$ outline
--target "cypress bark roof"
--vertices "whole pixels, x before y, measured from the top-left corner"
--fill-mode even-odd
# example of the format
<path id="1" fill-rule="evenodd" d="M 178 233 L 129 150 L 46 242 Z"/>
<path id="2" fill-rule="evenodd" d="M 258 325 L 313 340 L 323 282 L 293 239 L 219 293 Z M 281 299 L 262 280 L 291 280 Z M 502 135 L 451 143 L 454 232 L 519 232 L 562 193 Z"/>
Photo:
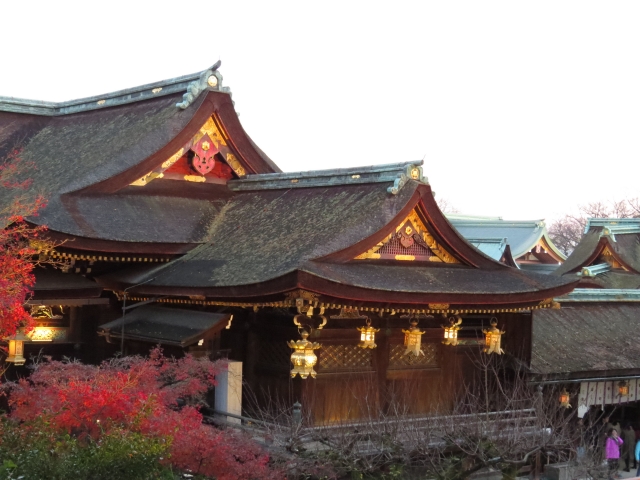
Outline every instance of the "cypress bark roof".
<path id="1" fill-rule="evenodd" d="M 600 218 L 598 224 L 590 227 L 574 250 L 564 263 L 553 274 L 558 275 L 571 276 L 579 273 L 582 268 L 602 263 L 601 257 L 604 250 L 608 249 L 623 266 L 625 270 L 616 268 L 589 278 L 584 278 L 582 282 L 585 286 L 591 285 L 596 288 L 637 288 L 640 283 L 640 233 L 610 233 L 601 224 L 607 220 Z"/>
<path id="2" fill-rule="evenodd" d="M 640 304 L 607 302 L 596 304 L 562 304 L 562 308 L 558 310 L 551 309 L 535 311 L 533 317 L 532 350 L 531 369 L 533 374 L 544 375 L 548 378 L 589 378 L 640 373 L 640 344 L 637 340 L 640 329 Z"/>
<path id="3" fill-rule="evenodd" d="M 409 295 L 406 301 L 413 302 L 416 295 L 473 295 L 503 304 L 532 303 L 569 291 L 574 280 L 528 276 L 489 258 L 464 241 L 440 212 L 422 175 L 421 162 L 313 172 L 282 173 L 251 141 L 239 123 L 229 94 L 212 85 L 211 74 L 220 79 L 215 66 L 192 79 L 185 77 L 157 87 L 145 86 L 97 98 L 57 106 L 0 99 L 0 156 L 16 149 L 24 163 L 35 167 L 27 174 L 33 181 L 30 194 L 43 194 L 49 203 L 32 222 L 46 224 L 55 233 L 78 241 L 65 243 L 64 248 L 141 252 L 157 253 L 158 244 L 170 253 L 189 253 L 165 265 L 140 268 L 107 276 L 102 281 L 114 289 L 148 280 L 138 293 L 165 291 L 168 295 L 194 294 L 201 290 L 213 296 L 240 297 L 263 296 L 299 288 L 335 290 L 336 285 L 367 291 L 371 301 L 385 301 L 375 294 Z M 242 179 L 230 180 L 226 186 L 164 180 L 134 188 L 129 185 L 181 154 L 208 121 L 216 124 L 207 131 L 226 139 L 227 156 L 222 159 L 230 165 L 241 160 L 241 170 L 233 170 Z M 404 264 L 368 266 L 355 258 L 372 250 L 382 241 L 398 233 L 397 227 L 411 214 L 423 216 L 432 244 L 440 254 L 428 257 L 448 264 L 425 261 L 421 266 Z M 13 192 L 0 192 L 0 209 L 12 200 Z M 409 227 L 405 241 L 412 242 L 414 234 Z M 424 239 L 418 236 L 424 251 L 430 253 Z M 188 94 L 181 90 L 189 80 Z M 395 259 L 412 255 L 392 254 Z"/>
<path id="4" fill-rule="evenodd" d="M 36 282 L 33 288 L 33 296 L 29 299 L 33 301 L 51 299 L 84 298 L 99 297 L 102 292 L 102 287 L 95 282 L 84 277 L 84 276 L 72 273 L 64 273 L 59 270 L 48 268 L 36 268 L 34 271 Z"/>
<path id="5" fill-rule="evenodd" d="M 491 260 L 469 245 L 450 225 L 437 208 L 429 186 L 411 180 L 395 195 L 389 194 L 385 185 L 375 183 L 304 188 L 260 190 L 238 193 L 230 199 L 210 224 L 206 241 L 181 258 L 161 266 L 151 267 L 144 266 L 100 278 L 102 283 L 114 289 L 143 282 L 149 282 L 132 290 L 138 293 L 179 295 L 199 294 L 211 297 L 254 297 L 286 292 L 296 288 L 305 288 L 330 296 L 373 302 L 423 303 L 430 302 L 518 304 L 542 300 L 571 290 L 577 279 L 566 279 L 526 273 Z M 353 260 L 389 235 L 416 208 L 423 212 L 436 240 L 459 260 L 455 263 Z"/>
<path id="6" fill-rule="evenodd" d="M 213 115 L 230 140 L 234 154 L 247 173 L 271 173 L 281 171 L 250 139 L 240 124 L 228 91 L 209 89 L 196 96 L 186 108 L 177 107 L 190 81 L 198 77 L 192 75 L 98 97 L 57 104 L 0 97 L 0 158 L 4 161 L 17 161 L 23 170 L 20 177 L 32 181 L 28 191 L 22 193 L 31 198 L 40 195 L 49 203 L 41 214 L 50 221 L 57 216 L 75 212 L 62 212 L 80 203 L 91 203 L 88 199 L 76 196 L 115 192 L 126 187 L 166 161 L 190 140 Z M 13 201 L 16 194 L 15 189 L 1 189 L 0 194 L 0 212 Z M 36 216 L 34 223 L 45 222 Z"/>
<path id="7" fill-rule="evenodd" d="M 206 96 L 201 96 L 198 101 L 186 110 L 176 109 L 175 104 L 181 95 L 175 94 L 146 101 L 64 116 L 35 118 L 31 115 L 0 112 L 0 157 L 5 157 L 10 150 L 18 150 L 21 161 L 34 166 L 24 174 L 33 181 L 33 188 L 43 193 L 46 198 L 79 190 L 112 177 L 140 164 L 153 153 L 168 144 L 189 122 Z M 12 193 L 8 192 L 1 199 Z"/>
<path id="8" fill-rule="evenodd" d="M 98 334 L 115 338 L 122 338 L 122 328 L 124 323 L 124 338 L 129 339 L 184 347 L 194 344 L 212 331 L 223 329 L 228 323 L 231 316 L 227 314 L 222 314 L 170 308 L 155 306 L 142 306 L 121 318 L 112 321 L 98 327 Z"/>
<path id="9" fill-rule="evenodd" d="M 308 260 L 320 258 L 358 243 L 384 227 L 405 208 L 416 191 L 418 182 L 411 182 L 396 195 L 390 195 L 384 186 L 373 184 L 281 190 L 265 190 L 239 193 L 229 199 L 217 216 L 212 217 L 207 227 L 206 242 L 198 246 L 157 273 L 157 279 L 150 284 L 183 287 L 211 286 L 216 287 L 248 285 L 279 277 L 295 270 Z"/>

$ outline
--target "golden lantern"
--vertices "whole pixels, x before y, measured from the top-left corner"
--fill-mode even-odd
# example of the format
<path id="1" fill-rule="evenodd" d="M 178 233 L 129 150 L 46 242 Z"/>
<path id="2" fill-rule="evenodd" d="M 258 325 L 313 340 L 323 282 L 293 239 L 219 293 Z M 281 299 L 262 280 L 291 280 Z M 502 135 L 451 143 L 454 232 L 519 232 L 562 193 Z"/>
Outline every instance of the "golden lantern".
<path id="1" fill-rule="evenodd" d="M 14 363 L 14 365 L 23 365 L 27 361 L 24 357 L 24 341 L 29 339 L 24 334 L 20 332 L 16 332 L 14 336 L 7 338 L 9 345 L 8 351 L 8 355 L 5 361 L 9 363 Z"/>
<path id="2" fill-rule="evenodd" d="M 309 335 L 304 329 L 301 333 L 302 340 L 287 342 L 288 346 L 293 349 L 291 356 L 291 362 L 294 366 L 290 373 L 292 378 L 299 374 L 302 379 L 305 379 L 309 376 L 315 378 L 317 374 L 313 368 L 317 362 L 317 357 L 314 351 L 322 346 L 318 343 L 315 343 L 307 340 Z"/>
<path id="3" fill-rule="evenodd" d="M 619 396 L 628 396 L 629 394 L 629 382 L 627 381 L 620 381 L 618 385 L 618 388 Z"/>
<path id="4" fill-rule="evenodd" d="M 405 353 L 402 355 L 412 354 L 415 356 L 424 355 L 424 353 L 421 349 L 421 337 L 425 332 L 421 331 L 417 326 L 418 322 L 416 318 L 412 319 L 411 318 L 410 327 L 408 330 L 401 330 L 405 335 L 404 340 L 404 344 L 406 348 Z"/>
<path id="5" fill-rule="evenodd" d="M 571 406 L 569 402 L 570 400 L 570 394 L 565 390 L 567 389 L 563 389 L 563 390 L 560 394 L 559 398 L 560 406 L 566 408 L 571 408 Z"/>
<path id="6" fill-rule="evenodd" d="M 491 319 L 491 328 L 487 330 L 482 330 L 485 335 L 485 347 L 483 350 L 485 353 L 490 354 L 495 353 L 499 355 L 504 353 L 501 347 L 501 337 L 505 332 L 497 328 L 497 320 L 495 317 Z"/>
<path id="7" fill-rule="evenodd" d="M 458 332 L 461 328 L 462 319 L 459 317 L 452 317 L 448 318 L 449 324 L 448 326 L 443 325 L 442 327 L 444 330 L 444 340 L 442 343 L 446 345 L 450 345 L 454 346 L 458 345 Z"/>
<path id="8" fill-rule="evenodd" d="M 362 348 L 376 348 L 375 339 L 375 333 L 380 330 L 371 327 L 371 321 L 367 317 L 366 327 L 358 327 L 357 330 L 361 332 L 360 339 L 360 343 L 357 345 Z"/>

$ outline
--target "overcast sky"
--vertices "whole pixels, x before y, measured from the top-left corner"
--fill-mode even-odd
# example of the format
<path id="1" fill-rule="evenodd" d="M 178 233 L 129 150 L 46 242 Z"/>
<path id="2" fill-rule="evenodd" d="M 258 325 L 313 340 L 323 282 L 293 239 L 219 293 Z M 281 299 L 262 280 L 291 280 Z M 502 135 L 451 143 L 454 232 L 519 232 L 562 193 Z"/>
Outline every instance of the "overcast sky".
<path id="1" fill-rule="evenodd" d="M 285 172 L 399 162 L 424 158 L 426 174 L 435 192 L 464 213 L 518 219 L 555 218 L 585 202 L 639 196 L 640 164 L 640 2 L 540 1 L 333 1 L 313 2 L 294 1 L 106 2 L 71 2 L 60 1 L 0 2 L 0 95 L 54 101 L 85 97 L 203 70 L 221 58 L 224 85 L 230 86 L 243 126 L 256 142 Z"/>

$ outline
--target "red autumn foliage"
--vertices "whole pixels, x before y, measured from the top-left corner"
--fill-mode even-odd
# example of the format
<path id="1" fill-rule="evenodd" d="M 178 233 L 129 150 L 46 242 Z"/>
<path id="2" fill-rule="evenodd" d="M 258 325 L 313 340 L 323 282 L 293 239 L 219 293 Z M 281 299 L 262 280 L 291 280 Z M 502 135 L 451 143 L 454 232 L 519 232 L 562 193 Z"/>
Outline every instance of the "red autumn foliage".
<path id="1" fill-rule="evenodd" d="M 0 163 L 0 188 L 12 190 L 14 200 L 0 212 L 0 337 L 12 336 L 20 326 L 24 326 L 28 331 L 32 326 L 32 319 L 22 306 L 29 295 L 35 280 L 33 274 L 33 260 L 38 252 L 37 244 L 46 227 L 30 225 L 24 218 L 35 215 L 45 205 L 41 196 L 32 197 L 26 194 L 31 182 L 21 178 L 26 165 L 19 160 L 19 151 L 14 151 Z"/>
<path id="2" fill-rule="evenodd" d="M 127 357 L 106 362 L 98 367 L 76 363 L 49 362 L 38 364 L 31 376 L 10 386 L 9 403 L 11 407 L 11 416 L 27 425 L 37 420 L 45 422 L 55 430 L 81 437 L 91 436 L 95 439 L 115 429 L 127 428 L 131 431 L 163 439 L 170 443 L 168 463 L 179 469 L 224 480 L 241 479 L 266 479 L 283 478 L 282 474 L 269 466 L 269 457 L 257 444 L 240 432 L 218 429 L 202 423 L 203 417 L 199 410 L 205 393 L 215 383 L 214 376 L 224 365 L 204 359 L 196 359 L 190 356 L 180 359 L 164 358 L 159 348 L 152 350 L 150 358 Z"/>

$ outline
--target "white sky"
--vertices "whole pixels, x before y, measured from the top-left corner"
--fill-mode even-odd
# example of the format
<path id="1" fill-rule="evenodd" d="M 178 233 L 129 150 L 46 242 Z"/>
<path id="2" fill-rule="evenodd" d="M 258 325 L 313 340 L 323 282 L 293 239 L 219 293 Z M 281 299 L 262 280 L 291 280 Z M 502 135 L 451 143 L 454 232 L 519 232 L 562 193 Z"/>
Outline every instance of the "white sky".
<path id="1" fill-rule="evenodd" d="M 425 171 L 435 192 L 464 213 L 522 219 L 558 217 L 582 203 L 639 196 L 640 144 L 638 140 L 640 117 L 640 1 L 538 1 L 335 1 L 309 2 L 297 1 L 103 2 L 29 1 L 0 2 L 0 95 L 57 101 L 94 95 L 199 71 L 221 59 L 225 86 L 230 86 L 243 126 L 261 148 L 285 171 L 332 168 L 425 159 Z"/>

